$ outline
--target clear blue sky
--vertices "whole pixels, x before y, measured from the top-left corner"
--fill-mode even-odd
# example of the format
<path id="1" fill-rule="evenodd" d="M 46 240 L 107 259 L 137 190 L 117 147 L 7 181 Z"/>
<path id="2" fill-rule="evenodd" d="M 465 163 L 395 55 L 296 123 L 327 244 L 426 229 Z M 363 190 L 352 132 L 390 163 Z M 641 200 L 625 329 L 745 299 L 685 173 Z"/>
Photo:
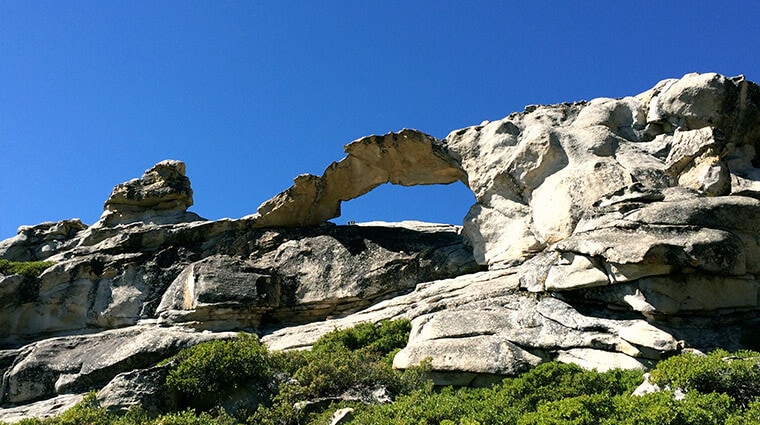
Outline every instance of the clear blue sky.
<path id="1" fill-rule="evenodd" d="M 658 81 L 696 71 L 746 75 L 750 80 L 760 81 L 760 7 L 756 2 L 568 1 L 244 1 L 0 1 L 0 239 L 11 237 L 20 225 L 78 217 L 92 225 L 114 185 L 139 176 L 157 161 L 171 158 L 185 161 L 195 194 L 194 211 L 207 218 L 240 217 L 254 212 L 261 203 L 289 186 L 298 173 L 321 173 L 331 162 L 343 158 L 342 146 L 359 137 L 412 127 L 442 138 L 453 129 L 501 118 L 530 104 L 631 95 L 648 89 Z M 335 222 L 416 219 L 459 224 L 474 198 L 462 184 L 407 188 L 386 185 L 361 198 L 343 204 L 344 215 Z"/>

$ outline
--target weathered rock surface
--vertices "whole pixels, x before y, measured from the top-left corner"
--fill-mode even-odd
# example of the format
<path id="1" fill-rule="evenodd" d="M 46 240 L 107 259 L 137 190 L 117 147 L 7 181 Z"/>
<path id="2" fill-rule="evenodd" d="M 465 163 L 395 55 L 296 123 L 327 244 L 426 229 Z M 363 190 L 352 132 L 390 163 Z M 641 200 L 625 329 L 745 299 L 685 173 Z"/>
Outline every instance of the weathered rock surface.
<path id="1" fill-rule="evenodd" d="M 160 318 L 166 324 L 193 322 L 199 327 L 219 329 L 255 328 L 265 323 L 299 323 L 353 311 L 381 299 L 412 290 L 417 283 L 471 272 L 479 269 L 455 226 L 410 224 L 405 227 L 327 225 L 297 230 L 253 229 L 249 220 L 124 227 L 121 232 L 92 245 L 85 237 L 75 249 L 49 258 L 59 261 L 35 280 L 19 276 L 0 276 L 0 347 L 38 338 L 46 334 L 79 333 L 93 328 L 106 329 L 135 325 L 141 320 Z M 88 236 L 99 235 L 97 228 Z"/>
<path id="2" fill-rule="evenodd" d="M 164 160 L 146 171 L 140 179 L 134 179 L 116 186 L 105 203 L 105 210 L 96 226 L 111 226 L 139 221 L 158 224 L 175 223 L 203 220 L 194 213 L 185 212 L 187 208 L 193 205 L 193 192 L 190 185 L 190 180 L 186 176 L 186 166 L 183 162 L 174 160 Z"/>
<path id="3" fill-rule="evenodd" d="M 165 383 L 170 371 L 168 365 L 163 365 L 142 369 L 132 370 L 118 374 L 104 387 L 98 392 L 97 399 L 100 406 L 113 413 L 124 413 L 134 406 L 140 406 L 147 414 L 158 414 L 176 409 L 178 405 L 177 396 L 168 392 Z"/>
<path id="4" fill-rule="evenodd" d="M 151 366 L 160 360 L 170 357 L 181 349 L 211 339 L 233 337 L 235 333 L 203 333 L 180 329 L 169 329 L 152 326 L 137 326 L 101 332 L 96 334 L 51 338 L 24 346 L 17 354 L 15 360 L 3 374 L 2 385 L 2 402 L 14 404 L 26 403 L 62 394 L 85 392 L 92 389 L 99 389 L 119 373 Z"/>
<path id="5" fill-rule="evenodd" d="M 60 415 L 74 406 L 83 400 L 85 394 L 65 394 L 37 402 L 16 406 L 0 408 L 0 420 L 9 423 L 15 423 L 28 418 L 36 418 L 43 419 Z"/>
<path id="6" fill-rule="evenodd" d="M 356 198 L 385 183 L 391 183 L 407 186 L 427 184 L 447 184 L 466 179 L 465 175 L 448 153 L 444 143 L 428 135 L 415 130 L 403 130 L 398 133 L 392 133 L 382 136 L 369 136 L 355 141 L 345 146 L 347 157 L 330 165 L 321 176 L 305 174 L 297 176 L 292 187 L 262 204 L 258 210 L 258 226 L 275 227 L 289 227 L 315 225 L 339 216 L 341 202 Z"/>
<path id="7" fill-rule="evenodd" d="M 266 325 L 302 323 L 346 314 L 395 295 L 411 291 L 418 283 L 443 277 L 455 276 L 479 270 L 455 227 L 408 222 L 404 227 L 386 227 L 378 223 L 358 226 L 328 226 L 293 232 L 288 230 L 263 232 L 260 240 L 268 245 L 248 255 L 245 261 L 226 255 L 216 255 L 188 265 L 166 290 L 156 313 L 163 323 L 193 322 L 205 328 L 255 328 Z"/>
<path id="8" fill-rule="evenodd" d="M 53 255 L 58 251 L 66 248 L 68 243 L 81 231 L 89 227 L 77 219 L 56 222 L 48 222 L 33 226 L 22 226 L 15 237 L 0 242 L 0 257 L 12 261 L 39 261 L 44 260 Z"/>
<path id="9" fill-rule="evenodd" d="M 413 129 L 360 139 L 346 146 L 347 157 L 329 166 L 322 176 L 298 175 L 293 186 L 262 205 L 256 214 L 237 220 L 206 221 L 187 211 L 193 195 L 182 162 L 162 161 L 140 178 L 115 187 L 100 221 L 89 228 L 75 220 L 22 228 L 17 236 L 0 243 L 0 259 L 55 261 L 39 278 L 0 276 L 0 371 L 3 375 L 1 421 L 33 411 L 7 404 L 29 404 L 110 384 L 102 396 L 115 411 L 146 400 L 152 380 L 161 379 L 155 362 L 182 347 L 239 330 L 258 332 L 272 350 L 308 348 L 323 333 L 365 321 L 409 318 L 413 328 L 407 347 L 397 354 L 393 365 L 404 369 L 430 357 L 433 378 L 440 384 L 482 385 L 552 359 L 591 368 L 646 368 L 655 361 L 685 349 L 760 348 L 757 333 L 760 290 L 760 87 L 740 77 L 729 78 L 716 74 L 689 74 L 678 80 L 665 80 L 638 96 L 526 108 L 503 119 L 455 131 L 441 141 Z M 340 214 L 340 202 L 358 197 L 381 184 L 448 184 L 457 180 L 469 186 L 476 198 L 461 227 L 410 222 L 336 226 L 325 221 Z"/>

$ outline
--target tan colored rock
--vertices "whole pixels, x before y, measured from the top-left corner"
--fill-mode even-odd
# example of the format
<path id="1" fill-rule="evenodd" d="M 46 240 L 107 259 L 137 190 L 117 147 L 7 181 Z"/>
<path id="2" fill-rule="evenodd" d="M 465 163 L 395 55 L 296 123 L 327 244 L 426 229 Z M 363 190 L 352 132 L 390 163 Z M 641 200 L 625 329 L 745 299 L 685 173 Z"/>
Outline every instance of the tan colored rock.
<path id="1" fill-rule="evenodd" d="M 571 304 L 552 297 L 545 297 L 539 300 L 524 291 L 515 291 L 521 275 L 519 268 L 511 272 L 504 270 L 486 272 L 433 282 L 420 286 L 410 294 L 388 300 L 345 318 L 284 329 L 265 336 L 262 340 L 272 349 L 306 348 L 324 333 L 361 322 L 405 317 L 412 319 L 412 330 L 408 345 L 393 362 L 398 367 L 408 367 L 429 357 L 432 361 L 431 378 L 440 385 L 465 385 L 489 377 L 509 375 L 540 359 L 554 358 L 561 353 L 576 353 L 575 349 L 589 349 L 609 354 L 615 365 L 637 368 L 663 354 L 677 351 L 673 338 L 668 332 L 649 325 L 643 320 L 612 320 L 579 313 Z M 593 367 L 599 367 L 607 357 L 596 356 L 600 359 Z M 587 365 L 588 359 L 578 358 L 577 363 Z"/>
<path id="2" fill-rule="evenodd" d="M 670 334 L 662 330 L 655 327 L 649 323 L 642 321 L 637 321 L 629 326 L 624 327 L 619 330 L 619 336 L 623 339 L 635 345 L 654 349 L 659 351 L 668 352 L 675 351 L 678 347 L 678 341 Z"/>
<path id="3" fill-rule="evenodd" d="M 165 160 L 146 170 L 142 177 L 116 186 L 105 203 L 106 209 L 112 211 L 174 210 L 179 209 L 184 210 L 193 204 L 192 193 L 189 180 L 186 176 L 186 166 L 183 162 L 174 160 Z"/>
<path id="4" fill-rule="evenodd" d="M 541 250 L 545 246 L 531 230 L 532 219 L 529 206 L 494 195 L 487 204 L 479 203 L 474 205 L 464 218 L 463 233 L 471 243 L 475 259 L 481 264 L 489 264 L 497 268 L 524 261 Z"/>
<path id="5" fill-rule="evenodd" d="M 132 370 L 118 374 L 104 387 L 97 393 L 97 401 L 99 406 L 114 414 L 124 414 L 131 408 L 139 407 L 150 415 L 156 415 L 177 409 L 178 404 L 177 395 L 171 391 L 167 391 L 165 384 L 172 364 L 171 362 L 165 365 L 156 366 L 145 369 Z"/>
<path id="6" fill-rule="evenodd" d="M 660 275 L 671 267 L 690 268 L 727 275 L 740 276 L 746 273 L 748 261 L 742 240 L 729 231 L 706 228 L 686 228 L 679 226 L 657 225 L 642 225 L 629 221 L 616 227 L 607 227 L 592 231 L 576 234 L 558 243 L 555 248 L 561 252 L 572 252 L 598 258 L 606 264 L 611 263 L 610 268 L 615 282 L 630 278 L 639 278 L 645 275 Z M 636 271 L 629 276 L 620 270 Z M 578 281 L 579 286 L 585 283 Z"/>
<path id="7" fill-rule="evenodd" d="M 728 195 L 731 191 L 731 179 L 728 167 L 721 161 L 719 156 L 715 155 L 707 155 L 695 159 L 693 167 L 679 176 L 678 181 L 679 185 L 702 193 L 708 196 L 719 196 Z"/>
<path id="8" fill-rule="evenodd" d="M 0 373 L 6 376 L 4 395 L 20 403 L 100 384 L 139 354 L 109 340 L 115 330 L 94 334 L 88 346 L 79 336 L 51 340 L 46 337 L 124 327 L 126 332 L 139 322 L 142 330 L 160 322 L 165 332 L 190 332 L 179 327 L 214 329 L 256 329 L 271 349 L 305 349 L 326 332 L 364 322 L 407 317 L 413 324 L 408 345 L 395 360 L 400 368 L 431 357 L 433 379 L 440 384 L 473 384 L 493 382 L 543 361 L 558 359 L 604 370 L 613 367 L 638 368 L 687 348 L 740 350 L 757 324 L 760 259 L 760 102 L 760 87 L 740 77 L 728 78 L 715 74 L 689 74 L 678 80 L 665 80 L 638 96 L 544 106 L 530 106 L 503 119 L 453 131 L 443 141 L 413 130 L 360 139 L 346 146 L 347 157 L 327 168 L 322 176 L 297 176 L 294 186 L 262 205 L 258 213 L 239 220 L 204 221 L 188 211 L 190 190 L 180 162 L 162 163 L 139 179 L 116 187 L 102 221 L 91 227 L 46 225 L 28 229 L 0 245 L 1 258 L 48 259 L 57 263 L 38 278 L 0 276 L 0 344 Z M 476 195 L 462 228 L 414 223 L 335 226 L 324 221 L 340 214 L 340 204 L 383 184 L 446 184 L 460 180 Z M 151 327 L 127 341 L 167 348 Z M 192 334 L 219 338 L 217 331 Z"/>
<path id="9" fill-rule="evenodd" d="M 187 208 L 193 205 L 193 192 L 190 185 L 190 180 L 185 176 L 186 168 L 185 163 L 175 160 L 163 160 L 146 171 L 140 179 L 134 179 L 116 186 L 105 203 L 104 212 L 99 221 L 95 226 L 99 227 L 136 222 L 163 224 L 203 220 L 195 214 L 186 212 Z"/>
<path id="10" fill-rule="evenodd" d="M 56 222 L 47 222 L 32 226 L 21 226 L 18 230 L 18 234 L 14 237 L 0 242 L 0 257 L 12 261 L 37 261 L 44 260 L 56 254 L 57 252 L 71 247 L 72 239 L 76 238 L 81 231 L 85 230 L 88 226 L 84 224 L 78 219 L 73 219 Z"/>
<path id="11" fill-rule="evenodd" d="M 407 186 L 426 184 L 447 184 L 466 179 L 464 174 L 446 154 L 445 146 L 433 137 L 414 130 L 403 130 L 398 133 L 390 133 L 383 136 L 370 136 L 355 141 L 344 147 L 348 157 L 330 165 L 322 176 L 302 175 L 295 178 L 293 186 L 260 206 L 258 212 L 257 227 L 286 227 L 315 225 L 339 216 L 341 202 L 356 198 L 382 184 L 389 183 Z"/>
<path id="12" fill-rule="evenodd" d="M 336 425 L 344 423 L 349 423 L 353 416 L 354 409 L 349 407 L 345 408 L 342 408 L 335 411 L 332 415 L 330 425 Z"/>
<path id="13" fill-rule="evenodd" d="M 678 276 L 671 275 L 646 278 L 640 280 L 638 285 L 641 296 L 656 314 L 674 314 L 703 311 L 713 311 L 723 309 L 746 308 L 753 308 L 758 307 L 758 290 L 760 284 L 752 278 L 738 278 L 693 274 L 687 274 Z"/>
<path id="14" fill-rule="evenodd" d="M 724 144 L 724 137 L 719 137 L 715 128 L 711 127 L 704 127 L 699 129 L 685 131 L 676 129 L 673 134 L 670 151 L 665 162 L 668 169 L 673 175 L 679 175 L 684 171 L 695 158 L 708 151 L 715 152 L 719 152 Z"/>
<path id="15" fill-rule="evenodd" d="M 494 267 L 506 267 L 523 262 L 548 246 L 572 235 L 579 223 L 598 214 L 597 204 L 606 194 L 639 184 L 644 191 L 678 186 L 706 196 L 719 196 L 731 193 L 752 193 L 752 150 L 760 132 L 756 122 L 760 114 L 752 99 L 760 89 L 741 78 L 730 79 L 716 74 L 689 74 L 678 80 L 665 80 L 652 89 L 637 96 L 618 99 L 602 98 L 580 103 L 531 107 L 500 120 L 454 131 L 442 141 L 412 130 L 381 136 L 372 136 L 354 142 L 346 147 L 348 157 L 328 167 L 323 176 L 302 175 L 297 178 L 294 186 L 261 206 L 257 217 L 257 227 L 317 224 L 340 214 L 340 202 L 360 195 L 385 182 L 407 185 L 445 183 L 460 180 L 471 188 L 477 201 L 464 219 L 464 232 L 472 244 L 477 262 Z M 618 207 L 630 211 L 638 206 L 628 202 Z"/>
<path id="16" fill-rule="evenodd" d="M 4 423 L 16 423 L 26 419 L 33 418 L 44 419 L 54 417 L 60 415 L 70 409 L 83 400 L 85 394 L 63 394 L 52 398 L 12 407 L 0 408 L 0 420 Z"/>
<path id="17" fill-rule="evenodd" d="M 691 322 L 697 323 L 699 315 L 703 314 L 707 321 L 714 320 L 715 312 L 751 311 L 758 308 L 758 297 L 760 285 L 752 276 L 734 277 L 717 275 L 689 273 L 687 274 L 672 274 L 648 277 L 629 282 L 589 290 L 580 293 L 582 297 L 630 309 L 641 313 L 650 319 L 663 320 L 662 325 L 667 325 L 667 317 L 688 315 L 689 319 L 684 324 Z M 741 319 L 746 321 L 751 319 Z"/>
<path id="18" fill-rule="evenodd" d="M 279 233 L 258 231 L 273 239 L 271 246 L 254 251 L 244 260 L 228 255 L 214 255 L 187 265 L 166 290 L 156 311 L 161 323 L 173 324 L 195 322 L 197 327 L 208 329 L 254 328 L 260 326 L 263 318 L 284 323 L 301 323 L 342 315 L 412 289 L 420 282 L 469 273 L 478 269 L 456 226 L 406 222 L 391 224 L 375 222 L 349 226 L 323 226 L 306 229 L 281 229 Z"/>
<path id="19" fill-rule="evenodd" d="M 74 393 L 80 390 L 85 391 L 98 384 L 104 385 L 116 375 L 124 371 L 151 366 L 158 361 L 174 354 L 183 348 L 204 341 L 220 338 L 231 338 L 235 333 L 201 333 L 185 330 L 160 328 L 149 326 L 141 326 L 103 332 L 92 335 L 82 335 L 49 339 L 25 346 L 12 366 L 6 373 L 3 380 L 5 392 L 2 399 L 3 403 L 25 403 L 61 394 Z"/>

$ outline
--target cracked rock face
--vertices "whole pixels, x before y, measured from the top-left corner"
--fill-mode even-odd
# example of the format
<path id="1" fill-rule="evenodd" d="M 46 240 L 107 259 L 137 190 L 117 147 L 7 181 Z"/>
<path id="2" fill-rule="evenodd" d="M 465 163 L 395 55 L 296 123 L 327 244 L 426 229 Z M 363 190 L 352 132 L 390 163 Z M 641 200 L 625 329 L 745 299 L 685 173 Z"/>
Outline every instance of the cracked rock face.
<path id="1" fill-rule="evenodd" d="M 155 361 L 175 349 L 242 329 L 258 333 L 271 350 L 309 348 L 323 333 L 362 322 L 404 318 L 412 320 L 410 342 L 394 359 L 394 366 L 404 369 L 430 357 L 433 378 L 438 384 L 483 385 L 552 359 L 591 368 L 642 368 L 684 349 L 760 349 L 755 331 L 760 303 L 760 87 L 740 77 L 729 78 L 716 74 L 689 74 L 680 79 L 664 80 L 648 91 L 625 98 L 529 107 L 504 119 L 454 131 L 441 141 L 415 130 L 362 138 L 345 146 L 347 157 L 330 165 L 322 176 L 300 175 L 291 187 L 260 206 L 257 213 L 238 220 L 207 221 L 186 210 L 192 203 L 192 193 L 182 162 L 162 161 L 139 178 L 115 187 L 100 221 L 89 228 L 75 220 L 22 228 L 16 237 L 0 242 L 0 258 L 18 261 L 47 259 L 56 263 L 37 278 L 0 275 L 0 404 L 25 404 L 24 409 L 0 407 L 0 419 L 32 415 L 68 402 L 61 394 L 108 387 L 108 401 L 116 410 L 152 396 Z M 384 184 L 448 184 L 460 180 L 472 190 L 476 200 L 459 227 L 412 222 L 336 226 L 326 221 L 340 214 L 340 204 Z M 139 395 L 119 387 L 140 381 Z"/>

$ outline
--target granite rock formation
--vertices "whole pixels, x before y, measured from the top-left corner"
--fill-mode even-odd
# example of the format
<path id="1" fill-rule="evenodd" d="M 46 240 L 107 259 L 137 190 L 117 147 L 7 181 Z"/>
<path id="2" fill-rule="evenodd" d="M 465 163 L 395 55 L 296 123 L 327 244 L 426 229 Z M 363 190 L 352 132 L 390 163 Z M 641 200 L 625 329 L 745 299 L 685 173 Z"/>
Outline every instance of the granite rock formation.
<path id="1" fill-rule="evenodd" d="M 175 223 L 202 220 L 196 214 L 186 212 L 187 208 L 193 205 L 193 193 L 189 179 L 186 175 L 186 166 L 183 162 L 175 160 L 165 160 L 146 170 L 140 179 L 134 179 L 116 186 L 105 203 L 105 210 L 96 226 L 109 226 L 140 221 L 157 224 Z"/>
<path id="2" fill-rule="evenodd" d="M 0 419 L 44 414 L 71 401 L 70 395 L 108 386 L 103 397 L 115 411 L 150 397 L 150 385 L 160 374 L 154 363 L 187 345 L 245 330 L 259 333 L 271 350 L 306 348 L 327 331 L 361 322 L 406 317 L 413 322 L 408 346 L 396 355 L 393 365 L 403 369 L 430 357 L 433 378 L 438 384 L 482 385 L 550 360 L 576 363 L 589 368 L 646 368 L 655 361 L 685 349 L 760 348 L 754 329 L 758 325 L 760 250 L 760 87 L 741 76 L 731 78 L 715 74 L 693 74 L 665 81 L 636 96 L 526 108 L 503 119 L 455 131 L 441 141 L 413 129 L 360 139 L 346 146 L 347 157 L 329 166 L 322 176 L 298 175 L 293 186 L 260 206 L 257 213 L 237 220 L 207 221 L 188 211 L 193 196 L 183 163 L 165 160 L 140 178 L 115 187 L 100 221 L 89 228 L 76 220 L 22 228 L 17 236 L 0 243 L 0 258 L 22 261 L 45 259 L 56 263 L 37 278 L 0 275 Z M 461 181 L 473 191 L 476 200 L 459 227 L 411 222 L 337 226 L 326 221 L 340 214 L 340 203 L 364 194 L 380 184 L 446 184 Z M 124 350 L 114 352 L 98 340 L 123 341 Z M 122 389 L 131 381 L 141 389 L 137 394 Z"/>

